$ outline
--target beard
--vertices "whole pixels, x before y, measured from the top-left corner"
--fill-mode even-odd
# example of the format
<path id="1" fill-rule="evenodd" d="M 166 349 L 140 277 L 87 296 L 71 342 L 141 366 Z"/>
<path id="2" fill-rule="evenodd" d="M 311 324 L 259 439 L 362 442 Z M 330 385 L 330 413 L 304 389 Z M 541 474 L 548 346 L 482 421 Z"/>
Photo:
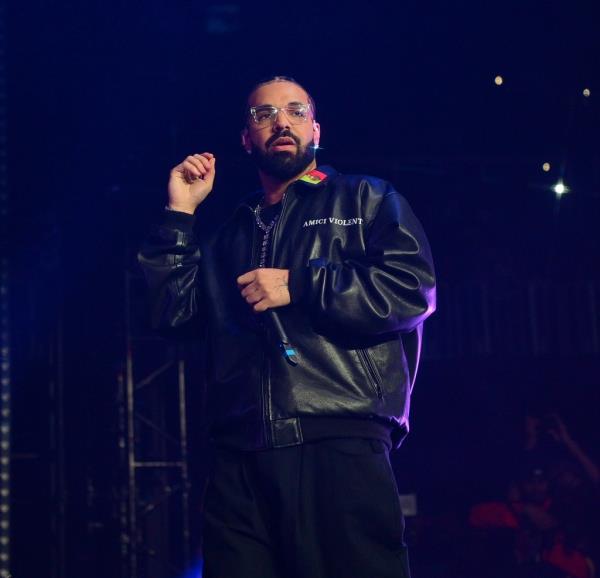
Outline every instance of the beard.
<path id="1" fill-rule="evenodd" d="M 251 151 L 251 156 L 259 170 L 268 175 L 283 181 L 291 179 L 301 173 L 314 161 L 316 153 L 314 145 L 314 140 L 312 140 L 304 146 L 300 146 L 297 136 L 284 132 L 273 137 L 272 142 L 283 136 L 288 136 L 296 142 L 297 148 L 296 152 L 280 151 L 271 151 L 270 146 L 271 142 L 266 142 L 267 146 L 264 152 L 253 145 Z"/>

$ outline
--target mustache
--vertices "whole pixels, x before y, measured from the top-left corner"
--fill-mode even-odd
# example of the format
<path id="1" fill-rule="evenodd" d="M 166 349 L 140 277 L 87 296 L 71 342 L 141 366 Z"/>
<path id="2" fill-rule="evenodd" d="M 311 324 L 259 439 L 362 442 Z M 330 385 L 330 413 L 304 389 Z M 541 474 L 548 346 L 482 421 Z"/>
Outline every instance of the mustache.
<path id="1" fill-rule="evenodd" d="M 300 142 L 299 138 L 286 129 L 276 134 L 269 138 L 266 142 L 266 148 L 270 147 L 276 140 L 280 138 L 285 137 L 291 138 L 295 142 L 297 146 L 300 146 Z"/>

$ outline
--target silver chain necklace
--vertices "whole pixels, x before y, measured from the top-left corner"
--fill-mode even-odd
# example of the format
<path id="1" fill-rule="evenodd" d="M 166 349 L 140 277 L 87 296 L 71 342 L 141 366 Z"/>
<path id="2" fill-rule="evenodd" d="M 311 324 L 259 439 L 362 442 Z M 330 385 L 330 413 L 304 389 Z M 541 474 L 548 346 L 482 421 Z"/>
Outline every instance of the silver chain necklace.
<path id="1" fill-rule="evenodd" d="M 258 227 L 262 230 L 264 234 L 261 247 L 259 261 L 259 268 L 265 268 L 266 264 L 267 254 L 270 235 L 281 213 L 277 213 L 268 225 L 263 222 L 260 215 L 262 199 L 255 208 L 254 211 L 255 220 Z"/>

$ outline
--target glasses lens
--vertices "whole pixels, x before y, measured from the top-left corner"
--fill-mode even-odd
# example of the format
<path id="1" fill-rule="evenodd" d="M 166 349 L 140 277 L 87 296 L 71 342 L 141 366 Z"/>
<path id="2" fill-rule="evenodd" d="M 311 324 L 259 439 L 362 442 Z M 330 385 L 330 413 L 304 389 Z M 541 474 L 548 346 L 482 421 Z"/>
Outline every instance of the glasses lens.
<path id="1" fill-rule="evenodd" d="M 308 118 L 308 114 L 309 106 L 304 104 L 298 104 L 296 105 L 291 105 L 284 108 L 287 115 L 293 124 L 297 124 L 305 122 Z"/>
<path id="2" fill-rule="evenodd" d="M 275 117 L 277 113 L 277 108 L 270 106 L 263 106 L 259 107 L 255 107 L 251 108 L 251 113 L 252 117 L 256 123 L 260 125 L 269 124 Z"/>

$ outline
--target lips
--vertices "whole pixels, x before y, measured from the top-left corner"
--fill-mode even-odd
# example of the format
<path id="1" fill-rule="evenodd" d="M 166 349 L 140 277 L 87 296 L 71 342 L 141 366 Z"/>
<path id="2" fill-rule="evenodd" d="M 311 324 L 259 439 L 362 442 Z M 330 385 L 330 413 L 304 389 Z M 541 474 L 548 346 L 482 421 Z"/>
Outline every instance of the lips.
<path id="1" fill-rule="evenodd" d="M 296 147 L 296 143 L 292 138 L 288 137 L 281 137 L 277 139 L 271 144 L 272 147 L 285 146 L 291 145 Z"/>

